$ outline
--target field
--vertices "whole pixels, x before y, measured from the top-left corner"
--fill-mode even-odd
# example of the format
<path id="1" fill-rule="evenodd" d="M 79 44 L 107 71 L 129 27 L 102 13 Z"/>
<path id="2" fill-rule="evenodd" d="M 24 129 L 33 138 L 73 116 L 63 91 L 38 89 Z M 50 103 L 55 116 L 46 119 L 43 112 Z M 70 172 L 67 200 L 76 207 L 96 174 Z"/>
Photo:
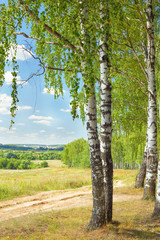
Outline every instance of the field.
<path id="1" fill-rule="evenodd" d="M 68 199 L 67 197 L 60 200 L 61 204 L 66 204 L 66 209 L 64 208 L 57 210 L 50 209 L 45 212 L 32 213 L 5 221 L 0 221 L 0 239 L 24 239 L 33 240 L 38 239 L 43 240 L 58 239 L 56 240 L 69 239 L 102 239 L 113 240 L 148 239 L 160 239 L 160 226 L 159 219 L 152 219 L 151 216 L 154 206 L 154 202 L 150 201 L 142 201 L 141 198 L 143 193 L 142 189 L 134 189 L 134 181 L 137 171 L 133 170 L 114 170 L 114 192 L 113 223 L 98 230 L 91 232 L 86 232 L 85 228 L 91 216 L 92 207 L 90 202 L 87 202 L 91 195 L 90 176 L 90 169 L 80 169 L 68 168 L 60 164 L 60 161 L 49 161 L 50 167 L 45 169 L 19 170 L 0 170 L 1 206 L 7 202 L 12 202 L 23 199 L 34 194 L 34 196 L 39 196 L 40 192 L 45 191 L 62 190 L 60 191 L 55 191 L 55 194 L 75 194 Z M 83 200 L 84 197 L 87 203 L 82 206 L 78 201 Z M 11 208 L 9 205 L 8 208 L 1 207 L 0 211 L 3 211 Z M 73 209 L 71 204 L 75 201 L 76 205 Z M 83 190 L 86 193 L 81 195 L 78 193 Z M 48 195 L 51 192 L 46 192 L 46 200 Z"/>

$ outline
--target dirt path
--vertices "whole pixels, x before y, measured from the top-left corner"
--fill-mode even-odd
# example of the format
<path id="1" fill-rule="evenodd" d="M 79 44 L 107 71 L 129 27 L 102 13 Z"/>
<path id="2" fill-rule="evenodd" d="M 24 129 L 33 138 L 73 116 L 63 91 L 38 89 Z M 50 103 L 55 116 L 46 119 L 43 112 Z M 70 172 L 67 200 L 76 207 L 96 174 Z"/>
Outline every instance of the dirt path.
<path id="1" fill-rule="evenodd" d="M 73 208 L 92 205 L 92 201 L 91 186 L 86 186 L 77 189 L 61 190 L 57 190 L 39 193 L 32 196 L 22 197 L 11 200 L 0 202 L 0 221 L 5 221 L 9 219 L 14 218 L 28 214 L 53 210 L 57 210 Z M 135 195 L 119 194 L 115 194 L 113 200 L 114 202 L 123 201 L 127 201 L 131 199 L 140 199 L 140 196 Z M 121 183 L 119 182 L 118 181 L 115 187 L 117 187 L 121 186 Z"/>

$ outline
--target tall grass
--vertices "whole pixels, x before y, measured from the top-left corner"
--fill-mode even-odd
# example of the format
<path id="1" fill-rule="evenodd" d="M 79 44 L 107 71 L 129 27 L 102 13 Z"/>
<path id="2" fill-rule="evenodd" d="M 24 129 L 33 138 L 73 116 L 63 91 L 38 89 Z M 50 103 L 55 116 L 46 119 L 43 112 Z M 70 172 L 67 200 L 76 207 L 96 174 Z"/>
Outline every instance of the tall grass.
<path id="1" fill-rule="evenodd" d="M 44 191 L 57 190 L 76 188 L 91 184 L 91 169 L 85 169 L 69 168 L 62 164 L 61 161 L 49 160 L 48 162 L 50 167 L 41 169 L 19 170 L 0 170 L 0 200 L 5 200 L 14 198 L 19 196 L 23 196 L 32 195 L 38 192 Z M 136 170 L 121 170 L 123 169 L 117 170 L 117 168 L 114 172 L 114 178 L 115 182 L 123 179 L 123 183 L 132 186 L 135 178 Z"/>
<path id="2" fill-rule="evenodd" d="M 0 200 L 12 199 L 12 198 L 20 196 L 31 195 L 42 191 L 57 190 L 73 188 L 77 188 L 82 186 L 91 184 L 90 169 L 81 169 L 69 168 L 61 165 L 60 161 L 48 161 L 50 166 L 49 168 L 38 169 L 24 170 L 0 170 Z"/>
<path id="3" fill-rule="evenodd" d="M 113 208 L 113 224 L 109 224 L 102 228 L 91 232 L 86 232 L 85 227 L 89 221 L 92 213 L 92 208 L 90 207 L 76 208 L 67 210 L 55 211 L 51 211 L 47 213 L 41 213 L 37 214 L 29 215 L 15 219 L 10 220 L 6 222 L 0 223 L 0 240 L 8 240 L 6 239 L 14 240 L 52 240 L 50 239 L 59 240 L 61 239 L 66 240 L 134 240 L 156 240 L 160 239 L 160 224 L 159 219 L 152 219 L 151 216 L 155 202 L 138 200 L 130 201 L 120 202 L 114 203 Z"/>
<path id="4" fill-rule="evenodd" d="M 92 208 L 90 207 L 69 209 L 70 210 L 53 211 L 46 213 L 31 214 L 4 222 L 0 222 L 0 240 L 6 240 L 8 239 L 13 240 L 48 240 L 52 239 L 57 240 L 70 240 L 74 239 L 81 240 L 131 240 L 135 239 L 142 240 L 156 240 L 160 239 L 160 224 L 159 219 L 150 218 L 154 207 L 154 202 L 150 201 L 133 200 L 114 203 L 113 208 L 113 224 L 110 224 L 98 230 L 89 233 L 85 232 L 85 225 L 88 223 L 92 213 Z M 3 191 L 2 195 L 5 194 L 6 198 L 11 198 L 22 194 L 27 195 L 40 191 L 56 189 L 72 188 L 90 184 L 90 169 L 77 169 L 67 168 L 58 164 L 61 162 L 50 162 L 50 168 L 44 169 L 21 171 L 16 171 L 0 170 L 0 186 L 3 187 Z M 114 178 L 115 182 L 120 181 L 126 185 L 125 187 L 120 187 L 115 189 L 116 194 L 143 194 L 143 189 L 138 190 L 134 188 L 134 182 L 136 174 L 136 171 L 130 170 L 114 170 Z"/>

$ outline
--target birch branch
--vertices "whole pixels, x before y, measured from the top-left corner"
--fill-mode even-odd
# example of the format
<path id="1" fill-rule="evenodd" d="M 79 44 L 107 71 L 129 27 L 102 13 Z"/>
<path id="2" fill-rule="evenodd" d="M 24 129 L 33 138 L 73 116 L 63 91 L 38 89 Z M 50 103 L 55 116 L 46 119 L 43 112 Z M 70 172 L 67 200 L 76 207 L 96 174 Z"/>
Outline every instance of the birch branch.
<path id="1" fill-rule="evenodd" d="M 25 32 L 13 32 L 14 35 L 22 35 L 26 38 L 35 40 L 39 41 L 43 41 L 42 40 L 36 37 L 27 35 Z M 46 41 L 43 43 L 53 45 L 60 46 L 60 44 L 56 42 L 48 41 Z M 68 46 L 64 45 L 61 47 L 66 48 L 70 48 Z"/>
<path id="2" fill-rule="evenodd" d="M 135 81 L 145 90 L 147 96 L 148 91 L 144 84 L 138 80 L 138 79 L 134 77 L 119 69 L 112 65 L 112 67 L 117 71 L 115 72 L 120 73 L 129 78 L 133 79 Z"/>
<path id="3" fill-rule="evenodd" d="M 56 31 L 54 31 L 51 27 L 44 23 L 43 25 L 44 29 L 52 35 L 57 38 L 61 41 L 62 41 L 66 42 L 67 46 L 74 51 L 76 51 L 76 47 L 71 43 L 70 42 L 69 40 L 64 37 Z M 31 16 L 34 18 L 37 23 L 40 23 L 41 22 L 40 18 L 33 13 L 32 10 L 31 10 L 26 6 L 25 6 L 23 1 L 22 0 L 18 0 L 19 3 L 22 8 L 23 9 Z"/>
<path id="4" fill-rule="evenodd" d="M 43 61 L 38 57 L 34 55 L 31 51 L 32 50 L 29 50 L 25 48 L 22 48 L 29 53 L 35 60 L 39 60 L 40 65 L 39 63 L 39 65 L 44 68 L 52 70 L 60 71 L 64 71 L 73 72 L 73 69 L 67 69 L 52 67 L 48 66 L 43 63 L 45 62 L 41 62 Z M 77 72 L 81 72 L 79 69 Z"/>

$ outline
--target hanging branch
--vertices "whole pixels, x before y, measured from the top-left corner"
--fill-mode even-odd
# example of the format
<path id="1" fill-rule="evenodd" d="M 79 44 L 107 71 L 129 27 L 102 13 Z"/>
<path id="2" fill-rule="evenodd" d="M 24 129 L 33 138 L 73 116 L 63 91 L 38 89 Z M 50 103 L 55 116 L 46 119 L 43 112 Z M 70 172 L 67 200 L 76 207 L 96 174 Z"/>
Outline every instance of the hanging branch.
<path id="1" fill-rule="evenodd" d="M 25 48 L 22 48 L 31 55 L 35 60 L 39 60 L 39 65 L 43 67 L 44 68 L 51 70 L 64 71 L 72 72 L 75 70 L 71 69 L 65 69 L 52 67 L 45 65 L 43 61 L 42 63 L 42 59 L 41 61 L 40 57 L 35 56 L 31 51 L 31 49 L 29 50 Z M 76 72 L 82 72 L 80 70 Z"/>
<path id="2" fill-rule="evenodd" d="M 32 39 L 38 41 L 42 41 L 42 40 L 36 37 L 27 35 L 25 32 L 13 32 L 14 35 L 22 35 L 26 38 Z M 45 44 L 53 45 L 60 46 L 60 44 L 56 42 L 48 41 L 44 41 Z M 68 46 L 64 45 L 60 47 L 66 48 L 70 48 Z"/>
<path id="3" fill-rule="evenodd" d="M 122 102 L 128 105 L 132 106 L 136 108 L 140 108 L 144 110 L 145 110 L 147 109 L 143 107 L 138 105 L 135 105 L 129 102 L 126 101 Z M 120 103 L 120 101 L 111 101 L 114 103 Z"/>
<path id="4" fill-rule="evenodd" d="M 138 79 L 134 77 L 119 69 L 112 65 L 112 67 L 117 71 L 115 72 L 120 73 L 127 77 L 132 79 L 138 83 L 145 91 L 145 93 L 143 93 L 147 96 L 148 91 L 144 84 L 138 80 Z"/>
<path id="5" fill-rule="evenodd" d="M 56 31 L 55 31 L 49 26 L 45 23 L 43 25 L 44 29 L 52 35 L 57 38 L 61 41 L 63 41 L 67 43 L 68 48 L 73 49 L 71 50 L 76 51 L 76 47 L 71 43 L 70 42 L 69 40 L 64 37 Z M 22 8 L 23 9 L 31 16 L 34 18 L 37 23 L 41 23 L 41 22 L 40 18 L 33 13 L 32 10 L 31 10 L 26 6 L 25 6 L 23 1 L 22 0 L 18 0 L 19 3 Z"/>

